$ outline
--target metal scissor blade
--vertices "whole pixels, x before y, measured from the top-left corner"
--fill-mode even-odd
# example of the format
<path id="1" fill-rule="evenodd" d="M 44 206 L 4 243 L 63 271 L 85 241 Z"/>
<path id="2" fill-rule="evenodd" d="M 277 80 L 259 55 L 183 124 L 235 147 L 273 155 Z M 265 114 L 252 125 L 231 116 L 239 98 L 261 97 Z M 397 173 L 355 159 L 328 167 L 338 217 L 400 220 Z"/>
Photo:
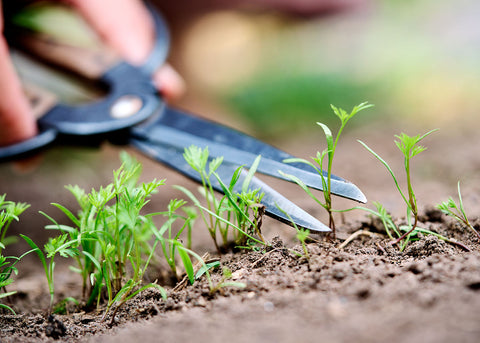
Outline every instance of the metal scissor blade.
<path id="1" fill-rule="evenodd" d="M 260 188 L 264 195 L 262 202 L 265 207 L 265 213 L 270 216 L 285 223 L 292 225 L 291 220 L 298 226 L 314 231 L 323 232 L 330 232 L 331 230 L 325 225 L 287 199 L 279 193 L 257 178 L 253 177 L 250 183 L 250 189 L 256 189 Z M 182 173 L 192 179 L 201 182 L 200 177 L 197 172 L 193 170 L 183 158 L 183 149 L 178 149 L 172 146 L 157 144 L 153 145 L 140 139 L 132 138 L 129 143 L 151 158 L 164 164 Z M 222 180 L 229 182 L 238 166 L 229 162 L 225 162 L 216 170 Z M 211 183 L 215 190 L 222 192 L 222 189 L 217 180 L 212 178 Z M 242 179 L 245 175 L 241 175 L 239 180 L 234 188 L 237 192 L 241 191 Z M 284 214 L 287 213 L 291 218 Z"/>
<path id="2" fill-rule="evenodd" d="M 282 163 L 284 159 L 294 157 L 289 154 L 249 136 L 222 125 L 194 117 L 177 110 L 167 108 L 155 122 L 131 129 L 132 135 L 140 139 L 146 140 L 153 144 L 169 145 L 178 149 L 194 145 L 204 148 L 208 146 L 211 156 L 223 156 L 225 161 L 237 165 L 251 165 L 258 155 L 262 155 L 262 159 L 258 167 L 257 172 L 272 176 L 289 181 L 292 181 L 278 173 L 279 170 L 297 177 L 309 187 L 323 191 L 322 179 L 314 169 L 307 165 L 299 163 L 293 164 Z M 339 196 L 365 203 L 366 197 L 355 185 L 337 176 L 332 175 L 331 184 L 331 192 Z"/>

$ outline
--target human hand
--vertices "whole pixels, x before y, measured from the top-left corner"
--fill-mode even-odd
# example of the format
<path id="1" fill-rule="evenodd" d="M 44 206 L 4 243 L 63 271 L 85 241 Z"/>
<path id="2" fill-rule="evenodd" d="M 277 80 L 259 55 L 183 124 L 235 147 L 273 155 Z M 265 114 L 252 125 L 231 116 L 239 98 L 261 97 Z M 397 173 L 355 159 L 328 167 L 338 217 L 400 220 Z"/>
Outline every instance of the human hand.
<path id="1" fill-rule="evenodd" d="M 140 0 L 62 0 L 77 10 L 90 24 L 98 33 L 105 43 L 118 53 L 124 59 L 133 64 L 140 64 L 145 61 L 154 44 L 154 34 L 153 23 L 150 15 Z M 6 42 L 2 34 L 0 41 L 0 145 L 9 145 L 30 138 L 37 133 L 36 121 L 25 97 L 19 80 L 11 62 Z M 184 90 L 183 80 L 172 67 L 167 64 L 158 69 L 153 76 L 153 82 L 162 93 L 167 100 L 171 100 L 182 94 Z M 0 31 L 3 32 L 3 16 L 0 11 Z"/>

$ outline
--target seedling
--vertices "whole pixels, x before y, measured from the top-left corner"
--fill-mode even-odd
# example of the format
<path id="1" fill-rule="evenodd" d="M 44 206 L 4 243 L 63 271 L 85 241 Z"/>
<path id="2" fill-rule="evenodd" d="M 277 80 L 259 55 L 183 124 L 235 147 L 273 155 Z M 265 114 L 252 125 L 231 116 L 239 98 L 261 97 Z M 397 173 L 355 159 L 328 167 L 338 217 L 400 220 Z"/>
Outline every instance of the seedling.
<path id="1" fill-rule="evenodd" d="M 58 230 L 62 233 L 45 244 L 45 253 L 28 237 L 22 236 L 37 253 L 44 267 L 51 297 L 51 305 L 53 304 L 54 286 L 54 258 L 56 254 L 66 257 L 74 257 L 78 266 L 70 268 L 82 275 L 83 294 L 87 299 L 87 307 L 97 302 L 97 307 L 104 297 L 107 302 L 106 315 L 112 306 L 120 307 L 123 303 L 145 289 L 152 287 L 159 289 L 165 298 L 166 294 L 161 286 L 151 283 L 143 286 L 143 276 L 156 250 L 158 243 L 167 248 L 167 242 L 176 248 L 171 255 L 165 254 L 170 265 L 174 265 L 175 251 L 178 251 L 188 271 L 191 261 L 186 258 L 177 237 L 164 237 L 157 232 L 151 217 L 168 213 L 167 228 L 172 219 L 181 218 L 173 213 L 182 206 L 183 202 L 172 202 L 167 212 L 142 215 L 142 210 L 158 187 L 164 184 L 163 180 L 137 185 L 142 166 L 128 155 L 122 154 L 123 163 L 120 169 L 114 172 L 113 183 L 87 194 L 84 190 L 77 186 L 66 186 L 75 197 L 80 207 L 78 215 L 73 214 L 70 210 L 59 204 L 52 204 L 65 214 L 73 222 L 72 226 L 60 225 L 51 217 L 42 213 L 54 223 L 45 228 Z"/>
<path id="2" fill-rule="evenodd" d="M 2 250 L 9 244 L 15 241 L 15 237 L 7 237 L 6 234 L 9 227 L 13 220 L 19 220 L 19 216 L 30 206 L 24 203 L 17 203 L 5 200 L 7 196 L 4 194 L 0 196 L 0 293 L 0 300 L 16 293 L 15 291 L 9 292 L 5 290 L 7 286 L 13 283 L 12 274 L 17 274 L 17 270 L 15 266 L 23 256 L 27 255 L 30 251 L 19 257 L 11 256 L 2 256 Z M 3 308 L 15 313 L 11 307 L 0 303 L 0 308 Z"/>
<path id="3" fill-rule="evenodd" d="M 480 233 L 473 227 L 468 218 L 465 211 L 461 194 L 460 183 L 459 181 L 457 185 L 458 193 L 458 197 L 459 201 L 457 206 L 457 204 L 451 196 L 448 200 L 441 203 L 436 206 L 439 209 L 445 214 L 454 218 L 461 223 L 474 232 L 478 239 L 480 239 Z"/>
<path id="4" fill-rule="evenodd" d="M 344 110 L 331 105 L 331 107 L 334 113 L 340 120 L 341 124 L 339 129 L 335 138 L 328 126 L 319 122 L 316 123 L 323 129 L 327 144 L 327 148 L 321 152 L 317 152 L 317 156 L 312 159 L 316 164 L 304 159 L 296 158 L 292 158 L 284 160 L 285 163 L 303 163 L 308 165 L 315 169 L 322 178 L 323 194 L 324 198 L 323 201 L 317 198 L 306 186 L 300 179 L 292 175 L 283 173 L 282 171 L 279 171 L 282 175 L 287 177 L 299 185 L 309 196 L 326 210 L 329 216 L 329 226 L 332 230 L 332 234 L 334 241 L 336 238 L 336 231 L 333 213 L 331 191 L 331 181 L 333 160 L 340 137 L 348 121 L 354 117 L 358 112 L 371 107 L 374 105 L 364 102 L 354 107 L 350 113 L 348 113 Z M 323 171 L 323 166 L 325 157 L 328 157 L 328 161 L 326 175 Z"/>
<path id="5" fill-rule="evenodd" d="M 11 278 L 14 273 L 16 275 L 18 272 L 17 268 L 15 267 L 18 262 L 26 255 L 32 251 L 28 251 L 19 257 L 11 256 L 6 257 L 0 254 L 0 291 L 4 292 L 0 294 L 0 300 L 15 294 L 17 291 L 9 291 L 11 292 L 6 291 L 6 287 L 12 284 L 15 281 Z M 15 314 L 14 310 L 10 306 L 0 303 L 0 307 L 9 311 Z"/>
<path id="6" fill-rule="evenodd" d="M 382 222 L 386 232 L 390 239 L 393 241 L 403 235 L 402 233 L 408 232 L 410 230 L 410 226 L 404 225 L 397 226 L 391 216 L 383 205 L 378 202 L 374 202 L 377 211 L 363 207 L 356 207 L 356 209 L 361 209 L 366 211 L 379 218 Z M 462 243 L 455 240 L 439 234 L 430 230 L 425 229 L 417 226 L 414 231 L 407 235 L 404 239 L 400 244 L 400 250 L 403 251 L 407 246 L 410 241 L 419 240 L 416 236 L 418 232 L 426 235 L 433 235 L 446 242 L 452 244 L 456 245 L 467 251 L 470 251 L 470 249 Z M 346 245 L 347 240 L 342 245 Z"/>
<path id="7" fill-rule="evenodd" d="M 260 161 L 260 155 L 256 158 L 244 180 L 241 193 L 235 193 L 233 190 L 238 181 L 244 167 L 237 168 L 228 186 L 221 180 L 216 171 L 224 161 L 222 157 L 213 159 L 209 162 L 209 154 L 208 147 L 204 149 L 194 146 L 185 149 L 184 157 L 187 162 L 200 176 L 202 185 L 200 192 L 207 201 L 204 207 L 193 193 L 181 186 L 175 186 L 190 198 L 196 207 L 200 208 L 202 218 L 215 245 L 218 252 L 221 253 L 221 249 L 217 241 L 217 233 L 221 235 L 223 245 L 228 246 L 229 231 L 233 231 L 234 241 L 237 245 L 243 246 L 251 242 L 265 244 L 260 232 L 261 220 L 263 213 L 263 206 L 259 203 L 264 195 L 257 190 L 249 190 L 249 185 Z M 216 196 L 212 184 L 211 178 L 215 178 L 220 185 L 225 195 L 219 201 Z M 259 236 L 260 240 L 253 237 L 254 233 Z"/>
<path id="8" fill-rule="evenodd" d="M 232 278 L 232 272 L 229 268 L 225 267 L 222 270 L 222 274 L 223 274 L 219 282 L 214 286 L 210 288 L 210 294 L 213 294 L 221 290 L 226 287 L 234 287 L 239 288 L 241 289 L 246 287 L 246 284 L 241 282 L 230 281 L 228 280 Z"/>
<path id="9" fill-rule="evenodd" d="M 13 242 L 16 239 L 13 237 L 7 237 L 6 234 L 11 223 L 14 220 L 18 221 L 20 216 L 30 205 L 23 203 L 17 203 L 10 201 L 6 201 L 6 195 L 4 194 L 0 196 L 0 253 L 5 247 L 7 245 Z"/>
<path id="10" fill-rule="evenodd" d="M 24 235 L 21 236 L 37 254 L 42 262 L 47 280 L 50 297 L 49 313 L 52 310 L 54 301 L 54 273 L 55 263 L 54 259 L 57 254 L 63 257 L 70 257 L 78 255 L 78 250 L 72 247 L 76 242 L 68 240 L 68 234 L 62 234 L 62 235 L 52 238 L 44 245 L 44 249 L 45 253 L 28 237 Z"/>
<path id="11" fill-rule="evenodd" d="M 195 218 L 196 213 L 189 211 L 186 212 L 189 217 L 183 217 L 175 213 L 187 202 L 183 200 L 174 199 L 169 202 L 168 211 L 159 213 L 167 218 L 167 220 L 158 231 L 152 226 L 153 233 L 156 237 L 158 242 L 160 242 L 165 258 L 174 276 L 179 280 L 179 276 L 177 273 L 176 258 L 176 252 L 180 255 L 186 271 L 191 283 L 194 283 L 193 266 L 191 260 L 187 252 L 183 249 L 181 249 L 183 246 L 179 239 L 185 228 L 191 228 L 191 223 Z M 173 223 L 179 219 L 183 221 L 181 228 L 180 228 L 175 235 L 172 230 Z"/>
<path id="12" fill-rule="evenodd" d="M 403 240 L 405 240 L 402 246 L 401 251 L 405 248 L 411 234 L 416 230 L 418 222 L 418 209 L 417 202 L 412 183 L 410 162 L 413 157 L 427 149 L 417 143 L 421 142 L 425 137 L 438 130 L 431 130 L 423 135 L 409 136 L 404 133 L 394 136 L 398 139 L 395 143 L 404 156 L 404 163 L 407 185 L 407 190 L 406 194 L 403 192 L 395 175 L 389 164 L 363 142 L 359 141 L 362 145 L 380 161 L 386 168 L 393 178 L 396 187 L 407 207 L 407 215 L 408 229 L 402 234 L 398 231 L 390 217 L 385 215 L 386 213 L 383 207 L 377 207 L 379 216 L 386 225 L 387 234 L 392 238 L 392 235 L 390 229 L 395 232 L 398 236 L 395 240 L 392 241 L 392 244 L 398 244 Z"/>
<path id="13" fill-rule="evenodd" d="M 303 253 L 303 258 L 304 257 L 308 260 L 310 260 L 310 256 L 306 245 L 306 240 L 309 238 L 310 232 L 308 229 L 299 228 L 288 213 L 281 208 L 276 204 L 277 208 L 289 219 L 296 231 L 296 237 L 299 241 L 302 247 Z M 302 255 L 299 254 L 294 251 L 292 251 L 300 257 L 302 257 Z"/>

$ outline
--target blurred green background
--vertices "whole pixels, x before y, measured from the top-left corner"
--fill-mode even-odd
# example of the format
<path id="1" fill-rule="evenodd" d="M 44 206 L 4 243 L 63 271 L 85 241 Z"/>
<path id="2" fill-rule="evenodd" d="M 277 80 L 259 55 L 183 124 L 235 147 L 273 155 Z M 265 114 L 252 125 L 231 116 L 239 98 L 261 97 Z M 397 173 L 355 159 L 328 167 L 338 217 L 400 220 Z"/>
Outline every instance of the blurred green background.
<path id="1" fill-rule="evenodd" d="M 315 121 L 332 122 L 330 103 L 348 109 L 364 100 L 375 104 L 376 108 L 355 121 L 357 125 L 370 125 L 374 115 L 381 120 L 404 120 L 431 127 L 475 121 L 480 103 L 479 96 L 480 26 L 478 22 L 480 3 L 471 0 L 453 1 L 420 0 L 416 1 L 373 1 L 366 5 L 327 17 L 299 19 L 272 14 L 257 14 L 228 11 L 215 12 L 197 19 L 182 37 L 176 63 L 187 79 L 191 92 L 209 97 L 243 118 L 254 133 L 264 137 L 296 133 L 315 128 Z"/>

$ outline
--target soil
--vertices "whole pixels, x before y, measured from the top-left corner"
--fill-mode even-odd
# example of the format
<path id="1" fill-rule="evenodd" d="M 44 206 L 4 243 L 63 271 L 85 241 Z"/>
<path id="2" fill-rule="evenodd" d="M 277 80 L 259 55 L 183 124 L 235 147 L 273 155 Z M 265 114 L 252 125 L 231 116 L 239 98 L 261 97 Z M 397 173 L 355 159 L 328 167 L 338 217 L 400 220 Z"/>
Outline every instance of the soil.
<path id="1" fill-rule="evenodd" d="M 254 342 L 290 342 L 298 339 L 305 342 L 386 342 L 477 342 L 480 336 L 478 317 L 480 313 L 480 246 L 472 234 L 451 221 L 440 220 L 437 211 L 430 211 L 424 218 L 423 226 L 457 238 L 468 245 L 473 252 L 467 252 L 430 235 L 410 244 L 404 252 L 399 252 L 384 235 L 377 234 L 380 225 L 372 220 L 354 223 L 345 233 L 352 233 L 357 230 L 367 230 L 372 234 L 360 236 L 342 249 L 336 244 L 323 241 L 307 243 L 309 258 L 299 256 L 293 252 L 303 254 L 301 246 L 285 242 L 276 236 L 272 241 L 272 248 L 264 252 L 251 251 L 225 254 L 220 258 L 221 265 L 232 271 L 231 281 L 245 283 L 245 288 L 225 287 L 212 294 L 205 279 L 178 290 L 170 289 L 168 299 L 164 301 L 157 290 L 148 290 L 125 304 L 114 317 L 108 316 L 103 322 L 101 312 L 76 312 L 66 315 L 47 316 L 41 309 L 48 297 L 44 290 L 33 291 L 42 281 L 40 273 L 18 281 L 18 288 L 31 289 L 29 293 L 22 291 L 11 301 L 20 315 L 3 314 L 0 318 L 2 342 L 58 341 L 63 342 L 83 341 L 94 342 L 108 342 L 155 341 L 160 337 L 165 341 Z M 222 273 L 220 269 L 213 273 L 213 284 L 221 282 Z M 62 294 L 73 280 L 62 280 L 60 288 Z"/>

